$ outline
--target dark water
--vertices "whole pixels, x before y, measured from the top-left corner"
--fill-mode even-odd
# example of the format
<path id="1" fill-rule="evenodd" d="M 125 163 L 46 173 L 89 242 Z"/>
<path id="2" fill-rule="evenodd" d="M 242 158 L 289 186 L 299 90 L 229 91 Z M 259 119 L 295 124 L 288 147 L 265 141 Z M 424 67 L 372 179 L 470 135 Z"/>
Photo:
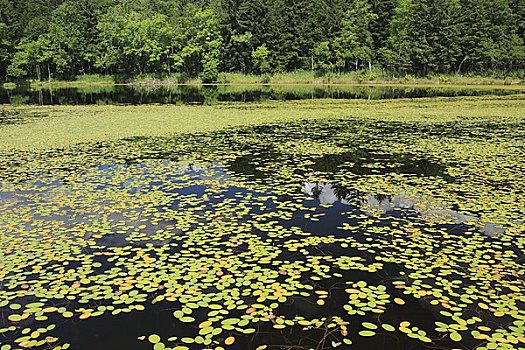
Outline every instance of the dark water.
<path id="1" fill-rule="evenodd" d="M 381 86 L 271 86 L 203 86 L 137 87 L 119 85 L 109 86 L 96 86 L 81 88 L 45 89 L 38 90 L 34 89 L 20 88 L 13 90 L 0 89 L 0 104 L 22 105 L 26 104 L 43 105 L 77 105 L 110 104 L 203 104 L 211 105 L 220 102 L 251 102 L 271 100 L 297 100 L 331 98 L 336 99 L 369 99 L 373 100 L 408 98 L 445 97 L 495 95 L 500 96 L 523 93 L 525 90 L 513 89 L 444 88 Z"/>
<path id="2" fill-rule="evenodd" d="M 376 195 L 345 187 L 334 183 L 312 182 L 302 182 L 295 195 L 279 195 L 271 200 L 264 200 L 265 211 L 253 206 L 248 213 L 238 220 L 237 224 L 248 223 L 266 212 L 277 212 L 279 203 L 294 201 L 303 203 L 304 209 L 313 209 L 315 214 L 323 217 L 318 223 L 305 218 L 306 211 L 298 210 L 291 219 L 277 221 L 285 228 L 301 227 L 316 237 L 330 236 L 343 238 L 349 235 L 339 227 L 345 223 L 355 224 L 359 222 L 358 216 L 367 217 L 369 213 L 363 209 L 363 205 L 380 211 L 385 219 L 376 227 L 389 227 L 393 222 L 425 220 L 423 214 L 418 211 L 416 204 L 423 199 L 405 197 L 404 195 Z M 159 334 L 165 339 L 171 336 L 195 336 L 195 324 L 180 323 L 172 317 L 173 310 L 180 308 L 180 304 L 167 302 L 151 303 L 159 293 L 150 293 L 145 312 L 120 313 L 117 317 L 108 314 L 82 321 L 69 321 L 51 314 L 48 322 L 57 326 L 53 334 L 76 349 L 86 350 L 97 349 L 151 349 L 151 344 L 138 338 L 150 334 Z M 376 274 L 359 271 L 333 270 L 343 276 L 339 280 L 327 279 L 315 283 L 316 287 L 330 291 L 330 297 L 324 307 L 316 306 L 310 298 L 293 297 L 275 309 L 276 313 L 292 320 L 297 314 L 309 317 L 348 317 L 341 307 L 341 301 L 347 299 L 344 280 L 364 280 L 371 285 L 385 285 L 390 296 L 404 298 L 407 304 L 402 307 L 391 304 L 388 312 L 381 316 L 382 322 L 394 324 L 400 320 L 408 319 L 424 329 L 432 330 L 435 321 L 440 319 L 426 303 L 405 295 L 388 283 L 394 276 L 398 276 L 404 267 L 389 262 Z M 238 165 L 237 160 L 225 167 L 216 165 L 202 166 L 197 164 L 183 165 L 167 160 L 158 160 L 172 174 L 167 177 L 168 182 L 159 182 L 147 163 L 106 164 L 95 169 L 96 177 L 85 177 L 86 183 L 95 183 L 99 191 L 113 187 L 117 187 L 132 194 L 138 190 L 123 183 L 112 183 L 111 179 L 123 172 L 144 173 L 142 192 L 155 188 L 176 198 L 185 197 L 203 198 L 210 191 L 209 187 L 200 183 L 216 180 L 234 184 L 241 178 L 254 176 L 248 167 Z M 285 349 L 333 348 L 330 342 L 320 346 L 327 331 L 323 328 L 309 330 L 307 337 L 302 326 L 289 327 L 286 331 L 278 332 L 272 328 L 272 323 L 262 322 L 256 326 L 257 332 L 251 336 L 236 335 L 236 343 L 232 349 L 255 349 L 258 344 L 268 344 L 270 348 Z M 379 332 L 374 338 L 361 338 L 355 326 L 348 331 L 354 341 L 353 346 L 362 349 L 422 349 L 451 348 L 455 345 L 446 338 L 428 346 L 398 333 Z M 221 190 L 211 195 L 205 206 L 196 214 L 202 217 L 211 217 L 218 212 L 217 206 L 226 201 L 242 204 L 249 195 L 255 203 L 261 198 L 276 195 L 269 188 L 256 190 L 235 186 L 226 186 Z M 161 241 L 153 239 L 135 243 L 128 242 L 124 234 L 110 233 L 96 240 L 99 247 L 120 247 L 169 246 L 176 241 L 169 240 Z M 312 255 L 323 256 L 350 255 L 364 259 L 370 264 L 374 262 L 374 254 L 353 249 L 343 249 L 337 244 L 326 244 L 309 248 Z M 449 232 L 462 235 L 472 229 L 463 223 L 478 218 L 463 216 L 449 209 L 446 214 L 458 217 L 457 223 L 448 227 Z M 45 194 L 65 186 L 61 181 L 45 182 L 36 182 L 34 187 Z M 401 168 L 406 172 L 426 176 L 425 170 L 407 160 Z M 104 258 L 98 257 L 93 260 L 102 264 L 94 273 L 103 273 L 115 266 Z M 298 253 L 282 252 L 278 258 L 285 261 L 303 260 L 304 256 Z M 47 219 L 70 224 L 72 211 L 63 216 L 51 215 Z M 207 320 L 206 310 L 197 310 L 191 315 L 201 320 Z M 325 169 L 330 169 L 328 157 L 324 157 L 315 165 Z M 152 235 L 161 225 L 149 225 L 141 231 Z M 361 321 L 378 322 L 373 314 L 357 318 Z M 62 304 L 72 309 L 86 306 L 73 301 Z M 182 203 L 175 198 L 168 206 L 176 211 Z M 287 239 L 273 237 L 273 244 L 279 246 L 286 243 Z M 261 238 L 268 239 L 268 232 L 254 230 Z M 312 283 L 309 273 L 302 276 L 303 283 Z M 90 256 L 98 250 L 83 249 L 83 254 Z M 181 248 L 169 247 L 170 254 L 177 254 Z M 24 305 L 35 300 L 27 298 L 18 300 Z M 429 336 L 438 340 L 440 334 L 430 331 Z M 112 305 L 102 300 L 94 307 Z M 243 311 L 233 312 L 232 317 L 242 317 Z M 247 248 L 240 246 L 234 249 L 240 254 Z M 202 345 L 192 345 L 189 349 L 205 349 Z M 174 183 L 180 186 L 176 191 L 170 187 Z M 360 235 L 356 239 L 364 242 L 365 236 Z M 259 160 L 265 158 L 269 154 L 260 154 Z M 377 160 L 369 156 L 368 161 Z M 72 263 L 67 268 L 75 268 Z M 337 340 L 337 336 L 329 338 Z"/>
<path id="3" fill-rule="evenodd" d="M 416 298 L 413 293 L 397 288 L 394 281 L 405 281 L 409 287 L 425 283 L 428 290 L 444 290 L 441 276 L 462 281 L 451 293 L 451 301 L 459 300 L 465 290 L 481 283 L 475 272 L 466 272 L 479 261 L 488 266 L 488 251 L 501 252 L 498 263 L 509 272 L 524 259 L 516 242 L 498 246 L 505 229 L 485 222 L 480 215 L 459 210 L 457 204 L 469 199 L 461 194 L 450 204 L 448 191 L 431 190 L 432 196 L 395 191 L 386 186 L 362 189 L 361 178 L 399 180 L 421 189 L 430 184 L 468 190 L 474 165 L 468 173 L 452 169 L 454 158 L 395 147 L 388 135 L 413 143 L 425 137 L 461 137 L 482 142 L 497 135 L 496 140 L 518 137 L 521 124 L 503 125 L 482 123 L 452 125 L 445 123 L 426 127 L 416 124 L 335 120 L 254 127 L 215 133 L 156 138 L 128 138 L 115 143 L 89 145 L 70 154 L 53 154 L 62 175 L 19 173 L 24 181 L 13 189 L 0 181 L 0 224 L 10 227 L 0 242 L 9 249 L 20 232 L 27 235 L 21 252 L 4 253 L 5 261 L 38 263 L 46 248 L 71 257 L 67 269 L 76 277 L 68 282 L 57 282 L 60 287 L 81 276 L 89 276 L 94 287 L 112 284 L 132 271 L 139 262 L 127 253 L 132 249 L 143 251 L 158 259 L 164 252 L 170 261 L 159 259 L 152 267 L 139 266 L 163 287 L 151 290 L 138 285 L 132 289 L 147 295 L 144 312 L 124 312 L 79 320 L 78 314 L 70 320 L 50 312 L 48 320 L 38 322 L 28 319 L 0 338 L 0 343 L 13 345 L 26 327 L 57 325 L 51 333 L 73 349 L 152 349 L 152 345 L 138 338 L 158 333 L 169 348 L 176 346 L 182 337 L 198 337 L 197 324 L 208 319 L 207 307 L 194 308 L 195 323 L 182 323 L 172 315 L 184 302 L 153 301 L 172 281 L 177 269 L 187 269 L 185 257 L 176 255 L 193 247 L 191 259 L 196 261 L 225 253 L 241 266 L 230 271 L 244 282 L 257 283 L 247 271 L 255 273 L 252 246 L 268 250 L 275 265 L 262 265 L 267 273 L 284 270 L 289 273 L 297 263 L 305 269 L 296 277 L 301 283 L 331 293 L 324 306 L 316 305 L 316 295 L 305 296 L 296 294 L 272 308 L 272 313 L 290 320 L 297 316 L 314 319 L 339 317 L 350 322 L 348 333 L 355 349 L 473 349 L 484 343 L 464 332 L 462 342 L 453 342 L 446 333 L 436 331 L 434 322 L 452 322 L 440 306 L 430 304 L 432 297 Z M 296 324 L 280 331 L 273 328 L 271 322 L 253 322 L 254 334 L 225 330 L 209 348 L 224 345 L 225 336 L 235 335 L 236 341 L 231 350 L 254 350 L 263 343 L 270 349 L 349 349 L 347 345 L 338 345 L 343 335 L 334 333 L 325 344 L 326 327 L 306 327 Z M 390 302 L 383 314 L 348 315 L 343 306 L 349 301 L 346 281 L 384 287 L 390 298 L 403 298 L 405 306 Z M 397 325 L 406 320 L 426 333 L 433 343 L 425 343 L 401 333 L 378 330 L 375 337 L 360 337 L 361 322 Z M 10 301 L 25 305 L 41 298 L 45 303 L 73 310 L 111 306 L 114 299 L 95 299 L 83 304 L 78 299 L 48 298 L 13 294 Z M 503 328 L 510 326 L 509 318 L 496 318 L 471 303 L 456 310 L 463 319 L 480 316 L 479 325 Z M 17 291 L 21 284 L 47 281 L 46 275 L 37 276 L 27 269 L 3 277 L 10 284 L 0 292 Z M 332 260 L 340 257 L 359 258 L 366 268 L 381 260 L 383 266 L 376 271 L 343 268 Z M 199 283 L 203 297 L 216 295 L 216 280 Z M 48 256 L 43 269 L 50 274 L 65 268 Z M 11 325 L 6 317 L 16 311 L 0 306 L 0 329 Z M 328 275 L 319 279 L 312 256 L 330 268 Z M 227 317 L 245 317 L 243 309 L 231 309 Z M 426 274 L 418 270 L 434 262 L 435 274 Z M 474 182 L 476 193 L 494 184 Z M 98 165 L 84 168 L 90 154 L 96 158 Z M 248 306 L 256 302 L 250 294 L 241 296 Z M 46 242 L 40 241 L 45 228 L 53 232 Z M 520 156 L 512 156 L 509 164 L 520 165 Z M 101 235 L 96 234 L 104 222 L 109 229 Z M 297 227 L 308 236 L 289 234 Z M 494 287 L 504 291 L 500 280 L 493 280 Z M 289 274 L 274 278 L 282 283 L 289 279 Z M 95 254 L 102 252 L 116 252 L 114 257 Z M 509 185 L 521 189 L 521 182 L 511 181 Z M 209 347 L 192 344 L 189 349 L 204 349 Z M 158 229 L 165 229 L 168 235 L 155 235 Z M 97 241 L 91 246 L 78 243 L 88 240 Z M 302 250 L 292 249 L 290 242 L 301 245 Z M 353 232 L 344 229 L 345 224 L 358 229 Z M 520 276 L 508 275 L 504 279 L 518 280 Z M 115 269 L 116 276 L 108 277 L 108 270 Z M 446 217 L 443 223 L 434 221 L 435 217 Z M 54 289 L 54 280 L 43 289 Z M 135 214 L 145 208 L 144 214 L 137 218 Z M 239 284 L 240 291 L 251 285 Z M 481 288 L 473 291 L 483 297 Z M 76 230 L 90 224 L 90 229 Z M 239 244 L 229 243 L 239 237 Z M 411 236 L 415 227 L 419 233 Z M 168 341 L 174 335 L 180 339 Z"/>

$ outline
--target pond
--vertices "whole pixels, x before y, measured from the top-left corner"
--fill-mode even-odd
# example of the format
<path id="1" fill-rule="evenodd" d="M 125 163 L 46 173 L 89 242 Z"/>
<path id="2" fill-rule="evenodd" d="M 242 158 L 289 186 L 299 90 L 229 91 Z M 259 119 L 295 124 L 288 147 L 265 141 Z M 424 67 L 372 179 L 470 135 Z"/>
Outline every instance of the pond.
<path id="1" fill-rule="evenodd" d="M 496 95 L 501 96 L 523 93 L 525 89 L 485 88 L 431 87 L 377 86 L 342 86 L 332 85 L 316 86 L 286 85 L 244 86 L 240 85 L 234 86 L 159 86 L 155 87 L 116 85 L 95 85 L 80 88 L 44 89 L 30 89 L 21 87 L 13 90 L 0 89 L 0 104 L 22 105 L 26 104 L 47 105 L 79 105 L 102 104 L 202 104 L 211 105 L 221 102 L 251 102 L 273 100 L 293 100 L 316 99 L 369 99 L 373 100 L 384 99 L 472 96 Z"/>
<path id="2" fill-rule="evenodd" d="M 75 148 L 17 155 L 16 162 L 2 165 L 0 193 L 0 341 L 2 350 L 14 348 L 101 349 L 386 349 L 515 348 L 525 346 L 523 198 L 525 169 L 524 122 L 466 120 L 459 122 L 406 123 L 342 119 L 331 119 L 229 129 L 225 131 L 156 137 L 137 137 L 80 145 Z"/>

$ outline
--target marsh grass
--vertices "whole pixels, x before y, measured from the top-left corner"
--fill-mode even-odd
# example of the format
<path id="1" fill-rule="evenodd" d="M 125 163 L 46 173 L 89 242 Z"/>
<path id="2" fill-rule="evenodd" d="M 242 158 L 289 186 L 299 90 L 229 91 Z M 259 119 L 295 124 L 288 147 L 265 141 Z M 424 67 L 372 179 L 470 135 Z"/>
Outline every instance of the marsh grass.
<path id="1" fill-rule="evenodd" d="M 61 88 L 67 88 L 80 87 L 92 85 L 113 85 L 119 82 L 114 76 L 109 75 L 93 74 L 89 75 L 79 75 L 70 80 L 49 80 L 43 81 L 31 80 L 29 85 L 33 88 L 47 88 L 51 87 L 56 89 Z"/>
<path id="2" fill-rule="evenodd" d="M 495 73 L 484 75 L 470 74 L 466 75 L 458 74 L 436 74 L 425 77 L 418 77 L 410 75 L 397 74 L 379 69 L 374 69 L 370 71 L 365 70 L 341 73 L 333 72 L 321 73 L 313 71 L 300 70 L 291 72 L 280 72 L 269 75 L 246 74 L 235 72 L 226 72 L 220 73 L 216 84 L 252 84 L 256 85 L 267 84 L 337 84 L 341 85 L 368 84 L 421 85 L 441 85 L 466 86 L 470 85 L 483 86 L 523 86 L 525 82 L 522 71 L 511 76 Z M 199 85 L 203 83 L 198 77 L 192 77 L 182 74 L 146 74 L 137 76 L 85 75 L 80 75 L 71 80 L 31 81 L 32 87 L 40 87 L 51 86 L 55 88 L 75 87 L 90 84 L 124 84 L 144 86 L 171 85 L 187 84 L 192 85 Z"/>
<path id="3" fill-rule="evenodd" d="M 292 72 L 276 73 L 270 76 L 249 75 L 245 75 L 238 73 L 222 73 L 219 82 L 223 83 L 238 84 L 248 83 L 257 84 L 271 83 L 272 84 L 387 84 L 430 85 L 502 85 L 506 86 L 523 84 L 524 82 L 519 76 L 511 77 L 494 75 L 490 76 L 476 75 L 444 74 L 431 75 L 427 77 L 417 77 L 409 75 L 402 75 L 391 73 L 383 70 L 375 69 L 371 71 L 359 71 L 343 73 L 329 73 L 321 74 L 311 71 L 296 71 Z"/>

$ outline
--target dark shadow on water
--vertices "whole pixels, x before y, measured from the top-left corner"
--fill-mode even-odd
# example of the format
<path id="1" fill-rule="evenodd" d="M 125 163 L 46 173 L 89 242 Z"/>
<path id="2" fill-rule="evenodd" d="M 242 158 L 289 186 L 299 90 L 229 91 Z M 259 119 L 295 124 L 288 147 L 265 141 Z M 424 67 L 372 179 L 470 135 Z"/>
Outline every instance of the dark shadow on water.
<path id="1" fill-rule="evenodd" d="M 346 170 L 356 175 L 382 175 L 391 173 L 404 174 L 411 174 L 423 176 L 437 176 L 445 178 L 448 181 L 452 181 L 453 177 L 446 175 L 446 167 L 442 165 L 420 157 L 413 154 L 389 154 L 378 151 L 359 148 L 352 152 L 347 152 L 340 154 L 334 154 L 324 155 L 315 161 L 311 168 L 314 170 L 329 173 Z M 377 162 L 381 163 L 381 167 L 373 166 Z"/>
<path id="2" fill-rule="evenodd" d="M 133 105 L 150 104 L 187 104 L 212 105 L 221 102 L 255 102 L 271 100 L 279 100 L 336 99 L 363 99 L 374 100 L 408 98 L 447 97 L 495 95 L 503 96 L 524 92 L 520 90 L 499 89 L 453 88 L 404 87 L 388 86 L 377 87 L 369 86 L 354 86 L 350 87 L 338 86 L 262 86 L 258 87 L 248 86 L 163 86 L 154 87 L 112 85 L 94 85 L 80 88 L 40 89 L 31 89 L 26 86 L 19 87 L 13 90 L 7 90 L 0 88 L 0 104 L 22 105 L 26 104 L 45 105 L 58 105 L 129 104 Z"/>

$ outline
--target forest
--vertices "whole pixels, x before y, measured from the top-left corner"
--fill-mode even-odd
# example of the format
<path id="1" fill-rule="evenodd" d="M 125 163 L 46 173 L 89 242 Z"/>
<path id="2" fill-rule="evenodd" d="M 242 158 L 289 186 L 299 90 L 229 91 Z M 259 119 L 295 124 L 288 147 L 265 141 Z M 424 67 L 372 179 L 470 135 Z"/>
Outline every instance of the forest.
<path id="1" fill-rule="evenodd" d="M 2 80 L 29 78 L 41 80 L 72 77 L 84 74 L 133 75 L 149 74 L 198 76 L 205 82 L 216 81 L 219 72 L 236 72 L 261 75 L 299 70 L 310 70 L 322 73 L 381 69 L 391 72 L 424 76 L 434 73 L 453 73 L 522 72 L 525 68 L 525 0 L 135 0 L 0 0 L 0 75 Z"/>

